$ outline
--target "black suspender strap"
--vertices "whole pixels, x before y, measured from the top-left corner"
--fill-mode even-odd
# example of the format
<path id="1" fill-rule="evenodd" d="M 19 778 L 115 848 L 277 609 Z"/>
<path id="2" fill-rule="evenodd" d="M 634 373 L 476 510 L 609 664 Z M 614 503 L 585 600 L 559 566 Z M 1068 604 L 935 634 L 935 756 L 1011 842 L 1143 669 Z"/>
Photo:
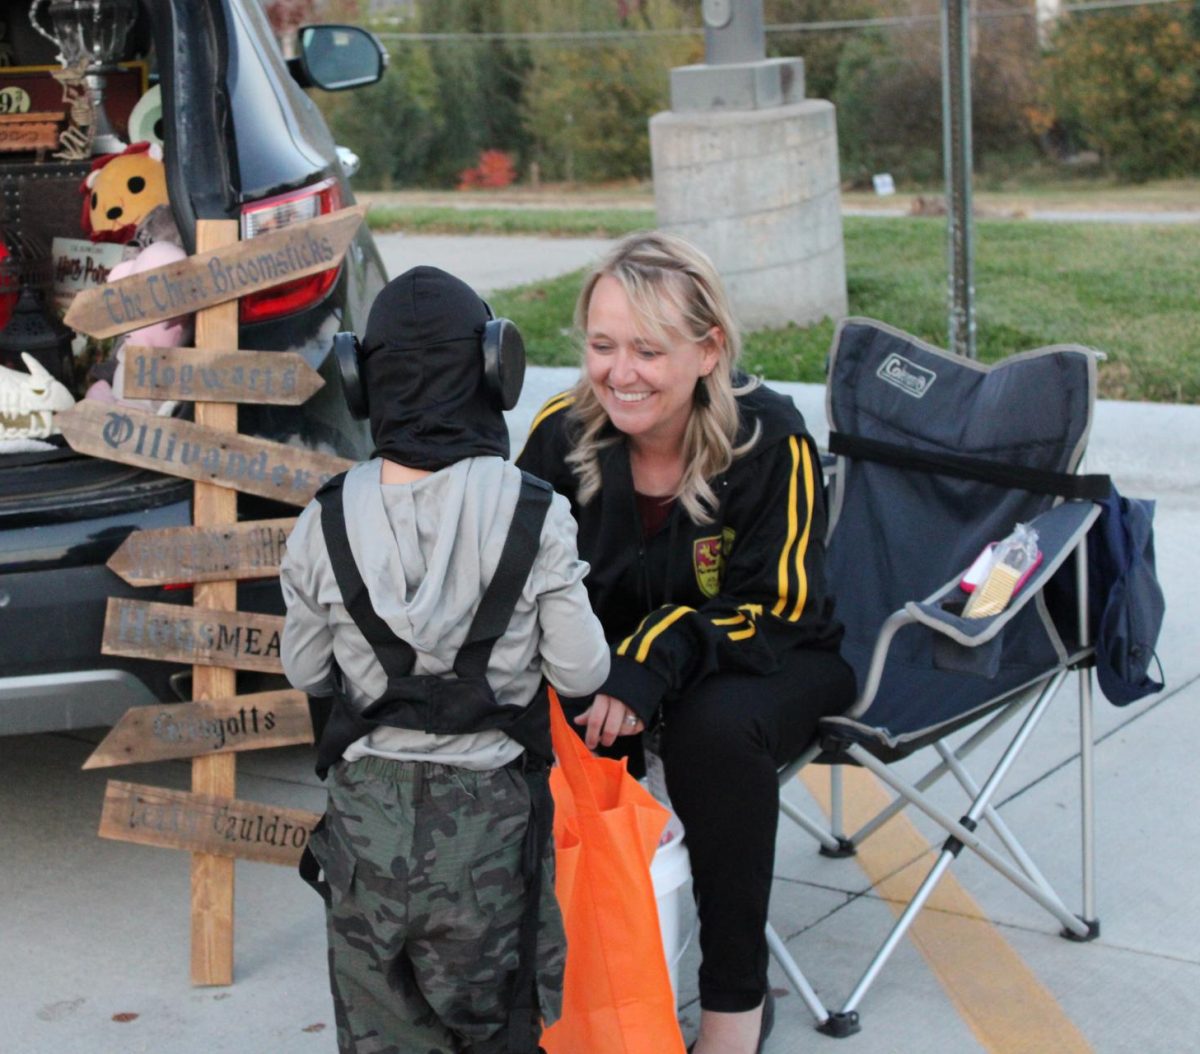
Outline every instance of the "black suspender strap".
<path id="1" fill-rule="evenodd" d="M 539 550 L 542 527 L 554 493 L 548 484 L 523 471 L 520 491 L 513 517 L 495 572 L 480 602 L 464 643 L 455 659 L 454 670 L 459 677 L 484 676 L 495 641 L 504 633 Z"/>
<path id="2" fill-rule="evenodd" d="M 456 658 L 454 668 L 458 676 L 484 676 L 494 642 L 504 633 L 539 550 L 541 530 L 554 493 L 548 484 L 524 472 L 514 516 L 494 574 L 480 602 L 465 641 Z M 321 522 L 331 563 L 346 608 L 390 676 L 405 676 L 411 669 L 415 658 L 411 645 L 396 636 L 371 605 L 369 593 L 351 553 L 345 523 L 342 493 L 344 474 L 328 482 L 316 495 L 322 509 Z"/>
<path id="3" fill-rule="evenodd" d="M 346 528 L 343 501 L 344 473 L 333 478 L 318 491 L 316 497 L 321 506 L 321 524 L 331 565 L 346 608 L 375 653 L 389 678 L 406 676 L 415 664 L 415 654 L 411 646 L 396 635 L 373 608 L 366 585 L 351 552 Z"/>
<path id="4" fill-rule="evenodd" d="M 893 467 L 955 477 L 1035 493 L 1075 499 L 1103 500 L 1111 490 L 1111 481 L 1108 475 L 1077 475 L 1002 463 L 988 459 L 948 453 L 919 450 L 898 444 L 840 432 L 831 432 L 829 439 L 829 451 L 836 455 L 875 462 Z"/>
<path id="5" fill-rule="evenodd" d="M 519 930 L 519 964 L 514 976 L 506 1031 L 508 1054 L 533 1054 L 537 1049 L 535 1038 L 539 1033 L 540 1007 L 537 989 L 537 937 L 540 919 L 543 876 L 541 860 L 551 839 L 554 807 L 549 785 L 548 768 L 537 766 L 526 769 L 524 774 L 530 794 L 531 812 L 523 842 L 522 872 L 525 877 L 525 903 Z"/>
<path id="6" fill-rule="evenodd" d="M 349 715 L 339 695 L 329 722 L 340 720 L 344 727 L 323 734 L 318 771 L 329 766 L 354 739 L 380 725 L 409 728 L 428 727 L 435 713 L 446 718 L 454 731 L 475 731 L 493 726 L 502 730 L 525 748 L 522 770 L 530 791 L 531 813 L 524 838 L 522 866 L 526 897 L 519 930 L 519 961 L 510 994 L 507 1028 L 491 1042 L 468 1049 L 489 1053 L 502 1047 L 506 1054 L 535 1054 L 540 1016 L 536 979 L 539 912 L 542 881 L 541 861 L 552 832 L 553 803 L 547 780 L 551 753 L 546 695 L 541 691 L 527 707 L 498 706 L 486 684 L 486 669 L 494 643 L 505 631 L 540 548 L 541 531 L 554 493 L 549 485 L 524 472 L 514 514 L 493 576 L 485 591 L 454 665 L 458 691 L 442 678 L 409 676 L 416 657 L 411 645 L 397 637 L 372 607 L 366 585 L 352 557 L 346 530 L 342 493 L 344 474 L 327 483 L 317 494 L 326 546 L 344 604 L 389 676 L 389 691 L 359 715 Z M 330 891 L 313 853 L 306 847 L 300 866 L 300 873 L 329 903 Z M 457 705 L 441 714 L 452 697 Z M 321 837 L 324 818 L 313 833 Z"/>
<path id="7" fill-rule="evenodd" d="M 416 654 L 408 643 L 397 637 L 371 605 L 369 594 L 349 549 L 342 498 L 342 476 L 330 481 L 316 494 L 321 507 L 321 523 L 332 567 L 347 610 L 374 651 L 390 680 L 387 693 L 360 712 L 345 705 L 342 699 L 335 703 L 318 746 L 318 773 L 323 776 L 350 743 L 381 725 L 421 730 L 436 734 L 461 734 L 495 728 L 503 731 L 545 764 L 552 758 L 545 699 L 539 696 L 529 706 L 498 706 L 486 684 L 487 666 L 494 642 L 504 633 L 538 551 L 542 527 L 553 493 L 549 485 L 523 472 L 518 501 L 493 578 L 486 589 L 453 668 L 458 685 L 447 684 L 445 678 L 411 676 Z"/>

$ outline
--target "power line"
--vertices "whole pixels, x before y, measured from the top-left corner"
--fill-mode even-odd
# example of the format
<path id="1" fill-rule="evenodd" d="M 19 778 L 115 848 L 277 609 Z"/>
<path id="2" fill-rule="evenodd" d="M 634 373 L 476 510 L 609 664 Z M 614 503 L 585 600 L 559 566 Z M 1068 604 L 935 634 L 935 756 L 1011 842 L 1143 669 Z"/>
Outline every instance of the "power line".
<path id="1" fill-rule="evenodd" d="M 819 32 L 852 29 L 905 27 L 940 24 L 940 15 L 931 14 L 834 21 L 774 24 L 765 27 L 767 32 Z M 1062 9 L 1058 17 L 1062 17 L 1075 14 L 1117 9 L 1172 5 L 1183 6 L 1191 0 L 1086 0 L 1079 3 L 1072 3 Z M 1038 17 L 1033 7 L 1025 7 L 972 13 L 972 21 L 997 21 L 1013 18 L 1032 20 Z"/>
<path id="2" fill-rule="evenodd" d="M 473 32 L 381 31 L 376 34 L 382 39 L 394 41 L 568 43 L 572 44 L 647 43 L 657 39 L 699 37 L 705 32 L 700 26 L 635 30 L 510 31 Z M 940 15 L 931 14 L 793 23 L 769 24 L 763 27 L 766 33 L 815 33 L 879 28 L 888 29 L 939 25 Z M 1184 6 L 1192 0 L 1086 0 L 1065 6 L 1058 17 L 1125 9 L 1165 6 Z M 984 22 L 1014 19 L 1033 20 L 1038 16 L 1032 7 L 1025 8 L 974 12 L 972 21 Z M 399 20 L 383 18 L 375 22 L 395 22 Z"/>

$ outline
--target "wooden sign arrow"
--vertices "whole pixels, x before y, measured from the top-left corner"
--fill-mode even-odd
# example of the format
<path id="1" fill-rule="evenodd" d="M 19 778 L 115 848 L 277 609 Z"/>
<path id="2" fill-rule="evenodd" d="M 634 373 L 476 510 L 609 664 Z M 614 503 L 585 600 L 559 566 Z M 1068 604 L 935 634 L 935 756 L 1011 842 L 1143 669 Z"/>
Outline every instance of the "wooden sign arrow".
<path id="1" fill-rule="evenodd" d="M 198 253 L 185 259 L 78 293 L 63 321 L 77 331 L 101 339 L 215 306 L 287 282 L 338 266 L 366 211 L 366 205 L 357 205 L 224 247 Z"/>
<path id="2" fill-rule="evenodd" d="M 270 577 L 277 575 L 287 539 L 297 518 L 282 518 L 224 526 L 167 528 L 133 531 L 110 558 L 106 566 L 130 585 L 139 586 Z"/>
<path id="3" fill-rule="evenodd" d="M 215 700 L 130 708 L 101 741 L 82 767 L 86 769 L 308 743 L 315 741 L 306 694 L 298 691 L 285 690 L 250 694 Z"/>
<path id="4" fill-rule="evenodd" d="M 84 400 L 54 419 L 75 451 L 301 506 L 306 504 L 325 481 L 352 466 L 353 462 L 343 458 L 211 428 L 175 418 L 161 417 L 124 407 Z"/>
<path id="5" fill-rule="evenodd" d="M 101 650 L 103 654 L 207 665 L 235 669 L 283 673 L 279 644 L 284 622 L 283 617 L 109 597 L 108 601 Z"/>
<path id="6" fill-rule="evenodd" d="M 320 818 L 319 814 L 295 809 L 279 808 L 257 802 L 165 789 L 110 779 L 107 784 L 99 831 L 101 837 L 136 843 L 293 866 L 298 862 L 310 833 Z"/>
<path id="7" fill-rule="evenodd" d="M 324 379 L 297 352 L 273 352 L 177 347 L 149 347 L 127 345 L 122 348 L 124 363 L 124 394 L 127 398 L 292 405 L 302 404 L 324 385 Z"/>

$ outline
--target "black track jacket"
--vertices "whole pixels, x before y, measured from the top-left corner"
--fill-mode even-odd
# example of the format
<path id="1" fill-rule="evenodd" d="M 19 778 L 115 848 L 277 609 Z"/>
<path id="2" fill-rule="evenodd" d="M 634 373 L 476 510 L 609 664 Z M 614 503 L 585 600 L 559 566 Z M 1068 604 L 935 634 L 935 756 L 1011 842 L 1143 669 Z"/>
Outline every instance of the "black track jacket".
<path id="1" fill-rule="evenodd" d="M 601 691 L 623 701 L 648 724 L 664 696 L 684 694 L 689 686 L 715 671 L 774 672 L 780 652 L 795 647 L 836 648 L 842 635 L 827 588 L 824 569 L 825 502 L 817 450 L 791 400 L 762 386 L 737 399 L 741 417 L 739 445 L 761 424 L 758 443 L 712 484 L 721 505 L 712 524 L 696 525 L 676 501 L 664 528 L 644 540 L 634 492 L 627 447 L 623 441 L 600 451 L 601 491 L 584 507 L 576 501 L 577 480 L 565 459 L 579 426 L 568 410 L 574 400 L 568 392 L 551 398 L 536 416 L 517 465 L 547 481 L 568 499 L 579 527 L 578 552 L 591 565 L 585 586 L 613 651 L 612 672 Z"/>

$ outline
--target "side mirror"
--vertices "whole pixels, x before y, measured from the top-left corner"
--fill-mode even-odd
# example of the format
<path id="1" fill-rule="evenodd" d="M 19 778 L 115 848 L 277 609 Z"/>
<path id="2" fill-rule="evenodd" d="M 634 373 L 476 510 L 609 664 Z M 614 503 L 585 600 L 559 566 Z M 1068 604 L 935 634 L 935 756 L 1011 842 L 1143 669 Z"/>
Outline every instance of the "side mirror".
<path id="1" fill-rule="evenodd" d="M 380 80 L 388 64 L 388 53 L 375 35 L 357 26 L 329 24 L 301 27 L 298 36 L 300 55 L 288 61 L 289 70 L 302 88 L 315 87 L 327 91 L 338 91 L 370 85 Z"/>

